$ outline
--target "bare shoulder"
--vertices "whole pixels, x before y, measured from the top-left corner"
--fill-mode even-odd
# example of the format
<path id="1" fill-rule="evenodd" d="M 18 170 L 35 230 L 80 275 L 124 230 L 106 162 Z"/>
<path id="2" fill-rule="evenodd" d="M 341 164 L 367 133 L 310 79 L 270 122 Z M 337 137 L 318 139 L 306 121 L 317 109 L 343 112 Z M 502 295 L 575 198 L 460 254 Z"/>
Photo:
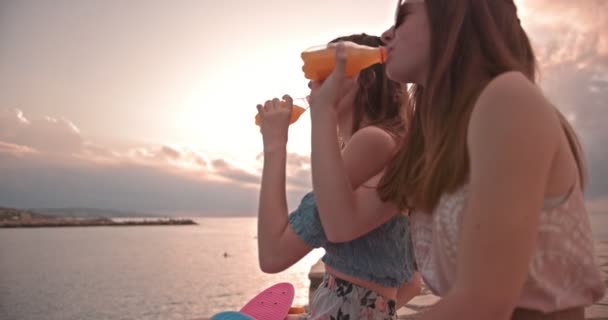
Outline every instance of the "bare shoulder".
<path id="1" fill-rule="evenodd" d="M 469 134 L 477 132 L 483 134 L 493 131 L 498 133 L 503 132 L 519 133 L 524 135 L 533 135 L 543 132 L 551 136 L 556 133 L 559 128 L 559 121 L 554 107 L 545 97 L 538 87 L 520 72 L 507 72 L 495 78 L 484 88 L 475 104 L 471 117 L 469 127 Z"/>
<path id="2" fill-rule="evenodd" d="M 375 126 L 367 126 L 357 131 L 354 135 L 353 135 L 349 144 L 354 144 L 370 146 L 371 148 L 376 150 L 381 149 L 389 151 L 396 148 L 396 142 L 392 135 L 385 130 L 379 127 Z"/>
<path id="3" fill-rule="evenodd" d="M 342 152 L 342 157 L 353 187 L 357 188 L 364 183 L 382 171 L 394 155 L 397 149 L 397 143 L 389 133 L 379 127 L 371 126 L 367 126 L 357 131 L 351 138 Z"/>
<path id="4" fill-rule="evenodd" d="M 538 87 L 520 72 L 509 72 L 502 74 L 490 81 L 482 91 L 476 103 L 474 113 L 479 113 L 483 114 L 488 113 L 503 113 L 515 115 L 522 113 L 533 116 L 537 113 L 546 114 L 554 114 L 554 109 Z"/>

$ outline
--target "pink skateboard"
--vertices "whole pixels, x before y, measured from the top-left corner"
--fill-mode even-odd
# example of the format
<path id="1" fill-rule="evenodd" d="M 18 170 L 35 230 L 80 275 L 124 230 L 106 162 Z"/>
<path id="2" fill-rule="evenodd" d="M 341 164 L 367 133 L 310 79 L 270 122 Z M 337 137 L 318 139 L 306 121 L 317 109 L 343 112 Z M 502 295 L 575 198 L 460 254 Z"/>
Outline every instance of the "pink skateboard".
<path id="1" fill-rule="evenodd" d="M 278 283 L 268 288 L 261 292 L 247 303 L 240 311 L 240 312 L 258 320 L 284 320 L 287 316 L 294 299 L 295 291 L 293 285 L 289 283 Z"/>
<path id="2" fill-rule="evenodd" d="M 211 317 L 210 320 L 257 320 L 255 319 L 242 313 L 233 311 L 226 311 L 217 314 Z"/>

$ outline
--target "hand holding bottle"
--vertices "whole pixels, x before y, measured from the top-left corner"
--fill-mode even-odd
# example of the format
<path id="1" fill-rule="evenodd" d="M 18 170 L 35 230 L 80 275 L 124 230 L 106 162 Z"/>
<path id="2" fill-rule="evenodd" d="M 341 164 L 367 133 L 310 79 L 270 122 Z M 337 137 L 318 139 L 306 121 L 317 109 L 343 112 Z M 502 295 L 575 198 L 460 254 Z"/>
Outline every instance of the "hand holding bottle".
<path id="1" fill-rule="evenodd" d="M 264 105 L 258 104 L 257 107 L 258 113 L 260 120 L 260 128 L 263 138 L 264 150 L 265 152 L 278 150 L 286 147 L 288 136 L 288 127 L 291 122 L 293 106 L 293 99 L 288 95 L 284 95 L 281 101 L 277 98 L 266 101 Z"/>
<path id="2" fill-rule="evenodd" d="M 308 108 L 308 96 L 307 98 L 303 98 L 293 99 L 295 100 L 293 106 L 290 120 L 289 124 L 292 124 L 297 121 L 300 117 Z M 261 124 L 261 114 L 258 112 L 255 116 L 255 124 L 258 126 L 262 125 Z M 285 101 L 283 101 L 281 105 L 285 106 Z"/>
<path id="3" fill-rule="evenodd" d="M 338 104 L 341 98 L 342 98 L 356 90 L 356 79 L 347 79 L 346 74 L 347 57 L 344 44 L 341 42 L 335 45 L 335 67 L 329 76 L 323 82 L 317 81 L 313 81 L 311 85 L 312 89 L 310 101 L 311 101 L 311 113 L 318 113 L 317 111 L 325 110 L 325 111 L 329 110 L 333 111 Z"/>

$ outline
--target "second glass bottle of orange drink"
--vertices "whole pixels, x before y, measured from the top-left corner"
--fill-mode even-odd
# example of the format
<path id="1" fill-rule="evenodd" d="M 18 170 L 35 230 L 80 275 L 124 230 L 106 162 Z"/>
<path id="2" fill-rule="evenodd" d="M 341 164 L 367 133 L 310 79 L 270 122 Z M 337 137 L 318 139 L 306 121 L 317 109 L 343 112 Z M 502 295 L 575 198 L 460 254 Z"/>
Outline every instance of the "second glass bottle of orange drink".
<path id="1" fill-rule="evenodd" d="M 289 124 L 291 124 L 297 121 L 302 114 L 306 111 L 306 109 L 300 106 L 293 104 L 290 121 Z M 261 118 L 259 113 L 255 115 L 255 124 L 259 126 L 261 125 Z M 282 104 L 285 105 L 284 101 Z"/>
<path id="2" fill-rule="evenodd" d="M 306 78 L 315 81 L 323 81 L 330 75 L 334 68 L 336 63 L 335 56 L 336 52 L 335 44 L 313 47 L 301 53 L 301 57 L 304 62 L 303 70 Z M 347 62 L 345 72 L 347 77 L 353 77 L 362 70 L 377 63 L 384 63 L 386 59 L 386 52 L 384 47 L 372 47 L 361 45 L 349 41 L 343 42 L 346 50 Z M 306 109 L 294 104 L 292 111 L 290 124 L 295 122 Z M 261 121 L 259 113 L 255 117 L 255 124 L 259 126 Z"/>
<path id="3" fill-rule="evenodd" d="M 335 54 L 336 56 L 336 49 L 335 44 L 330 44 L 311 48 L 301 53 L 301 57 L 304 62 L 302 69 L 307 79 L 315 81 L 323 81 L 330 75 L 334 68 L 336 63 Z M 372 47 L 361 45 L 348 41 L 344 43 L 346 55 L 347 58 L 345 72 L 347 77 L 353 77 L 362 70 L 377 63 L 384 63 L 386 59 L 386 52 L 384 47 Z"/>

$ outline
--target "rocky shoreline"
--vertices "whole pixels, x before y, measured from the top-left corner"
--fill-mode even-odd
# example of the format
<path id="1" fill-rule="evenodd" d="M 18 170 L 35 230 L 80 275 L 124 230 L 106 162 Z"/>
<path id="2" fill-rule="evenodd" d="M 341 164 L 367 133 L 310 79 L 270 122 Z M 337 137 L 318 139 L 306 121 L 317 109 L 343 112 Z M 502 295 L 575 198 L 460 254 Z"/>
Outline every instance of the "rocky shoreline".
<path id="1" fill-rule="evenodd" d="M 139 218 L 135 220 L 123 219 L 117 221 L 109 218 L 101 217 L 86 218 L 68 217 L 45 215 L 30 211 L 10 208 L 0 208 L 0 228 L 37 228 L 60 227 L 103 227 L 126 226 L 172 226 L 197 225 L 197 223 L 190 219 L 162 218 Z"/>

